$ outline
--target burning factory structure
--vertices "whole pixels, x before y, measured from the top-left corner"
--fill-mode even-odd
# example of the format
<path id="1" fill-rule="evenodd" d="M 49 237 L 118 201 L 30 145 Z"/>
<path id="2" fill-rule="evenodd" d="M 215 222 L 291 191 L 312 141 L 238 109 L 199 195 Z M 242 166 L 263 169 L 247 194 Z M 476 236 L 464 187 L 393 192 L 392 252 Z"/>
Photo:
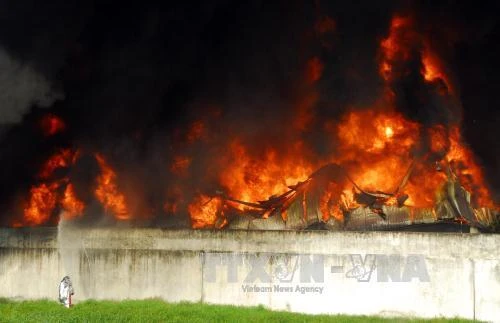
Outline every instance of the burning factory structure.
<path id="1" fill-rule="evenodd" d="M 463 125 L 464 118 L 459 81 L 448 61 L 451 43 L 459 41 L 445 29 L 440 32 L 436 20 L 427 22 L 415 10 L 388 8 L 377 22 L 378 29 L 364 31 L 367 35 L 348 42 L 349 24 L 316 2 L 309 18 L 296 24 L 298 8 L 294 4 L 277 23 L 274 14 L 250 5 L 244 9 L 257 12 L 263 23 L 248 31 L 239 17 L 230 19 L 242 32 L 236 36 L 228 32 L 227 42 L 238 43 L 241 49 L 214 48 L 197 72 L 188 67 L 176 67 L 176 61 L 196 50 L 170 34 L 180 54 L 167 57 L 171 62 L 157 71 L 154 64 L 162 61 L 162 50 L 155 49 L 148 39 L 163 39 L 162 19 L 153 17 L 150 24 L 140 25 L 137 48 L 122 44 L 102 49 L 109 40 L 80 37 L 71 47 L 63 69 L 66 98 L 55 101 L 49 109 L 33 107 L 21 122 L 7 127 L 0 135 L 3 143 L 0 163 L 10 165 L 3 168 L 4 180 L 1 203 L 10 214 L 0 219 L 2 226 L 54 226 L 62 219 L 85 225 L 115 225 L 270 230 L 326 229 L 333 230 L 408 230 L 417 226 L 443 224 L 449 227 L 474 227 L 487 233 L 500 230 L 500 209 L 482 164 L 464 138 Z M 201 41 L 204 37 L 221 33 L 215 8 L 208 8 L 211 18 L 201 19 L 185 36 Z M 368 53 L 357 53 L 354 48 L 361 40 L 370 44 Z M 190 72 L 196 81 L 171 81 L 189 78 Z M 178 23 L 177 28 L 189 28 Z M 226 59 L 212 58 L 227 55 Z"/>

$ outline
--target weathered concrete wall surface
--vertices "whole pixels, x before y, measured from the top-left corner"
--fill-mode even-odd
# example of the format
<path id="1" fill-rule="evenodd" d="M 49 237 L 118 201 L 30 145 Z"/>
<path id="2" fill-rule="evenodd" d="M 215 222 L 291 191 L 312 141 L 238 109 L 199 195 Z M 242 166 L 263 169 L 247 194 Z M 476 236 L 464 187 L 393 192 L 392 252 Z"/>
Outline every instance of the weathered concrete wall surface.
<path id="1" fill-rule="evenodd" d="M 248 305 L 263 304 L 269 308 L 311 313 L 335 313 L 385 315 L 407 315 L 423 317 L 459 317 L 490 321 L 500 321 L 500 235 L 436 233 L 414 233 L 380 232 L 206 231 L 146 229 L 91 229 L 82 230 L 47 228 L 33 229 L 0 229 L 0 297 L 29 299 L 46 298 L 56 299 L 59 280 L 66 274 L 71 276 L 76 292 L 75 301 L 86 299 L 162 298 L 168 301 L 201 301 L 209 303 Z"/>

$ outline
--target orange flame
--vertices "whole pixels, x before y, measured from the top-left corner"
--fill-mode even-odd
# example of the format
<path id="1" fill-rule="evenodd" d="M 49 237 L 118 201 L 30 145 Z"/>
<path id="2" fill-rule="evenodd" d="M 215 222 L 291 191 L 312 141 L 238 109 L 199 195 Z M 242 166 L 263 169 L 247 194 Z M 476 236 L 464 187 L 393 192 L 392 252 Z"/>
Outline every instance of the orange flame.
<path id="1" fill-rule="evenodd" d="M 105 209 L 111 211 L 114 217 L 119 220 L 128 220 L 130 216 L 127 206 L 125 197 L 118 189 L 116 182 L 117 175 L 108 163 L 107 163 L 102 155 L 96 154 L 95 156 L 101 169 L 101 173 L 97 179 L 97 187 L 95 191 L 96 198 L 102 203 Z"/>
<path id="2" fill-rule="evenodd" d="M 37 186 L 33 186 L 30 191 L 30 199 L 27 206 L 24 209 L 23 225 L 34 226 L 46 223 L 50 218 L 56 206 L 57 200 L 57 190 L 60 184 L 56 183 L 48 184 L 43 183 Z"/>
<path id="3" fill-rule="evenodd" d="M 422 74 L 425 80 L 429 82 L 432 82 L 436 80 L 442 80 L 446 86 L 446 90 L 450 92 L 453 90 L 450 82 L 443 70 L 442 64 L 438 57 L 431 51 L 429 47 L 424 47 L 424 50 L 422 52 Z"/>
<path id="4" fill-rule="evenodd" d="M 322 218 L 325 222 L 329 220 L 331 215 L 332 216 L 339 221 L 343 221 L 344 216 L 342 210 L 342 204 L 337 201 L 333 201 L 338 203 L 332 203 L 334 198 L 340 196 L 344 196 L 340 190 L 341 189 L 337 183 L 330 182 L 332 183 L 328 183 L 328 186 L 320 197 L 319 202 L 319 209 L 322 215 Z"/>
<path id="5" fill-rule="evenodd" d="M 70 182 L 66 187 L 63 197 L 61 201 L 61 205 L 64 211 L 63 216 L 67 219 L 72 219 L 78 216 L 82 215 L 85 207 L 84 203 L 77 198 L 74 189 L 74 187 Z"/>
<path id="6" fill-rule="evenodd" d="M 443 65 L 438 57 L 431 49 L 428 41 L 414 30 L 414 25 L 412 17 L 394 16 L 392 19 L 388 37 L 383 39 L 380 44 L 381 53 L 382 55 L 379 68 L 379 72 L 385 81 L 390 81 L 402 75 L 405 71 L 395 69 L 397 64 L 408 61 L 412 56 L 416 57 L 419 52 L 422 69 L 421 73 L 425 81 L 430 82 L 437 80 L 442 80 L 446 86 L 446 92 L 452 92 L 451 82 L 444 72 Z"/>
<path id="7" fill-rule="evenodd" d="M 231 161 L 225 168 L 220 177 L 220 182 L 232 196 L 240 200 L 251 201 L 265 200 L 271 195 L 279 194 L 287 190 L 287 187 L 303 180 L 307 179 L 314 169 L 304 161 L 287 158 L 289 156 L 281 156 L 274 150 L 269 148 L 261 158 L 257 159 L 252 158 L 247 151 L 246 147 L 238 140 L 235 140 L 230 143 L 229 149 Z M 299 144 L 294 147 L 300 151 L 301 144 Z"/>
<path id="8" fill-rule="evenodd" d="M 59 168 L 67 168 L 74 162 L 78 153 L 68 149 L 61 149 L 48 158 L 46 162 L 42 166 L 40 171 L 37 176 L 43 182 L 37 185 L 33 185 L 30 190 L 30 196 L 29 201 L 24 209 L 24 216 L 21 222 L 16 225 L 27 225 L 31 226 L 40 225 L 47 223 L 52 215 L 55 209 L 63 201 L 60 201 L 61 197 L 59 191 L 60 187 L 69 181 L 67 177 L 53 179 L 54 171 Z"/>
<path id="9" fill-rule="evenodd" d="M 418 35 L 411 29 L 413 22 L 409 17 L 395 16 L 392 19 L 388 37 L 381 41 L 380 46 L 382 57 L 379 69 L 380 75 L 387 81 L 392 79 L 397 75 L 393 68 L 395 62 L 402 61 L 406 61 L 410 58 L 411 52 L 411 45 L 418 41 Z"/>
<path id="10" fill-rule="evenodd" d="M 188 206 L 188 210 L 191 216 L 192 228 L 201 228 L 210 227 L 214 225 L 217 219 L 217 217 L 222 205 L 222 202 L 220 198 L 212 198 L 205 195 L 200 195 Z"/>
<path id="11" fill-rule="evenodd" d="M 289 185 L 305 180 L 315 170 L 327 163 L 340 163 L 352 179 L 363 189 L 372 192 L 380 191 L 392 194 L 408 194 L 407 205 L 426 208 L 435 206 L 437 194 L 449 178 L 439 165 L 440 162 L 449 163 L 460 181 L 476 198 L 484 206 L 492 203 L 480 168 L 474 160 L 472 152 L 463 144 L 458 126 L 450 129 L 440 125 L 427 128 L 394 111 L 391 88 L 392 82 L 406 75 L 412 65 L 406 62 L 420 58 L 422 81 L 429 82 L 443 81 L 447 88 L 442 94 L 453 95 L 450 81 L 444 70 L 442 63 L 434 53 L 425 37 L 416 31 L 412 17 L 396 16 L 392 19 L 387 37 L 381 40 L 379 73 L 384 80 L 391 96 L 382 98 L 374 108 L 347 112 L 340 121 L 326 120 L 324 130 L 335 143 L 335 151 L 328 159 L 315 158 L 301 141 L 286 141 L 288 152 L 265 146 L 264 153 L 260 149 L 256 152 L 239 139 L 233 139 L 228 145 L 227 153 L 220 161 L 223 170 L 219 177 L 219 183 L 231 197 L 246 201 L 262 201 L 286 191 Z M 322 77 L 324 66 L 319 58 L 313 57 L 307 62 L 305 70 L 305 92 L 298 95 L 294 108 L 293 129 L 299 132 L 308 130 L 314 116 L 314 109 L 319 96 L 313 86 Z M 327 221 L 331 216 L 341 221 L 343 217 L 343 211 L 359 207 L 353 192 L 353 185 L 349 180 L 341 183 L 328 183 L 319 197 L 319 207 L 323 220 Z M 211 200 L 206 196 L 197 196 L 189 208 L 194 228 L 213 226 L 221 209 L 221 199 Z M 333 21 L 325 20 L 315 26 L 318 33 L 335 29 Z M 398 205 L 397 196 L 392 196 L 384 202 L 388 205 Z M 401 182 L 411 168 L 411 174 L 405 183 Z M 245 210 L 246 206 L 236 205 L 241 210 Z"/>
<path id="12" fill-rule="evenodd" d="M 39 178 L 43 179 L 47 179 L 51 177 L 54 171 L 58 168 L 65 168 L 70 166 L 74 160 L 76 153 L 69 149 L 61 149 L 61 150 L 52 155 L 44 164 L 42 167 L 42 169 L 38 175 Z"/>
<path id="13" fill-rule="evenodd" d="M 459 179 L 461 184 L 470 192 L 474 192 L 473 196 L 475 204 L 485 207 L 495 207 L 489 191 L 485 184 L 483 172 L 480 166 L 477 164 L 476 159 L 472 151 L 466 145 L 462 144 L 462 141 L 459 128 L 455 127 L 450 130 L 450 148 L 445 158 L 453 165 L 453 170 Z"/>
<path id="14" fill-rule="evenodd" d="M 437 153 L 442 153 L 446 152 L 449 148 L 450 143 L 447 130 L 444 126 L 440 125 L 438 125 L 428 129 L 428 130 L 430 138 L 430 147 L 432 152 Z"/>
<path id="15" fill-rule="evenodd" d="M 404 119 L 400 114 L 378 112 L 371 110 L 357 111 L 348 113 L 338 127 L 338 135 L 340 139 L 340 153 L 342 157 L 336 160 L 342 163 L 347 163 L 348 172 L 357 184 L 364 189 L 371 191 L 379 190 L 388 193 L 395 192 L 413 159 L 408 152 L 419 142 L 421 128 L 417 123 Z M 423 207 L 433 205 L 435 193 L 447 178 L 442 173 L 436 172 L 433 167 L 426 167 L 421 162 L 413 171 L 411 178 L 404 191 L 411 196 L 405 204 Z M 343 188 L 343 202 L 351 207 L 355 206 L 352 194 L 352 184 Z"/>
<path id="16" fill-rule="evenodd" d="M 358 110 L 347 113 L 336 128 L 327 128 L 337 139 L 337 153 L 328 160 L 313 162 L 307 158 L 306 150 L 301 144 L 291 145 L 288 153 L 278 154 L 276 150 L 268 148 L 263 156 L 256 157 L 251 155 L 247 147 L 238 140 L 234 140 L 230 143 L 228 151 L 229 159 L 223 158 L 224 169 L 219 178 L 221 184 L 232 198 L 245 201 L 261 201 L 286 192 L 289 186 L 305 180 L 315 170 L 327 162 L 341 163 L 347 172 L 360 187 L 371 192 L 381 191 L 395 194 L 410 165 L 416 160 L 409 152 L 419 145 L 423 129 L 419 124 L 408 120 L 398 113 L 373 110 Z M 449 133 L 444 127 L 437 126 L 428 130 L 431 138 L 430 153 L 440 152 L 443 160 L 455 164 L 454 170 L 464 186 L 476 195 L 482 206 L 491 203 L 479 166 L 475 164 L 470 151 L 461 142 L 458 127 Z M 433 207 L 436 202 L 437 194 L 447 180 L 446 172 L 438 171 L 434 162 L 427 161 L 426 156 L 422 156 L 417 159 L 407 183 L 403 190 L 409 197 L 404 204 L 422 208 Z M 353 193 L 353 184 L 348 181 L 344 183 L 328 183 L 328 187 L 320 194 L 319 207 L 323 220 L 327 221 L 332 216 L 340 222 L 343 218 L 343 210 L 350 210 L 360 206 L 355 200 Z M 220 199 L 210 201 L 206 195 L 195 199 L 189 209 L 194 228 L 213 227 L 217 218 L 215 210 L 220 210 L 221 203 Z M 396 197 L 391 197 L 385 204 L 397 205 Z M 242 211 L 247 207 L 240 205 L 234 205 Z"/>

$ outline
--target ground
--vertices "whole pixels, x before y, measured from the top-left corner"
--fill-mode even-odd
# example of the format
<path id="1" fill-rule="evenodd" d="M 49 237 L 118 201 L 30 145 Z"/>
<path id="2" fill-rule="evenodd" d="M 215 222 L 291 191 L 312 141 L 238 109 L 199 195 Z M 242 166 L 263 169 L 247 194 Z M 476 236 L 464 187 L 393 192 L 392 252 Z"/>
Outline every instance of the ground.
<path id="1" fill-rule="evenodd" d="M 270 311 L 262 307 L 243 307 L 212 305 L 193 303 L 182 303 L 174 304 L 166 303 L 160 300 L 139 300 L 115 302 L 109 301 L 87 301 L 80 303 L 69 309 L 64 308 L 56 302 L 47 300 L 18 302 L 0 298 L 0 322 L 117 322 L 227 322 L 357 322 L 419 322 L 424 320 L 416 319 L 391 319 L 375 317 L 357 316 L 343 316 L 309 315 L 285 312 Z M 454 319 L 455 320 L 435 319 L 424 322 L 468 322 L 470 321 Z"/>

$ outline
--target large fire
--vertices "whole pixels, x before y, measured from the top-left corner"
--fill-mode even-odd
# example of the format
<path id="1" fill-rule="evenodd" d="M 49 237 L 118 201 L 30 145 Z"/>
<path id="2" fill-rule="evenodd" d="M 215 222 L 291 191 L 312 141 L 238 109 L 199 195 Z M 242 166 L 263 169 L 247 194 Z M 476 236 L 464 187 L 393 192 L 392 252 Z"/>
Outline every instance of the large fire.
<path id="1" fill-rule="evenodd" d="M 294 156 L 300 157 L 300 153 L 301 149 L 300 144 L 290 147 L 290 156 L 279 156 L 274 150 L 270 149 L 266 151 L 263 158 L 258 160 L 253 159 L 247 154 L 245 146 L 240 142 L 234 141 L 229 144 L 229 156 L 231 156 L 231 160 L 225 160 L 226 165 L 226 169 L 220 176 L 221 183 L 233 197 L 241 200 L 252 201 L 264 200 L 270 196 L 284 192 L 288 186 L 307 178 L 314 168 L 305 162 L 294 158 Z"/>
<path id="2" fill-rule="evenodd" d="M 70 149 L 62 149 L 51 156 L 42 166 L 37 176 L 40 184 L 32 186 L 30 190 L 30 196 L 24 207 L 24 215 L 21 221 L 16 221 L 11 224 L 16 227 L 23 226 L 34 226 L 41 225 L 57 221 L 55 211 L 60 211 L 61 216 L 66 219 L 74 219 L 83 215 L 86 205 L 77 195 L 75 191 L 75 186 L 66 175 L 57 174 L 57 169 L 68 169 L 77 161 L 81 154 L 79 151 L 74 151 Z M 96 180 L 95 197 L 103 206 L 105 212 L 109 212 L 112 216 L 119 220 L 127 220 L 129 216 L 124 195 L 118 189 L 116 182 L 116 173 L 106 161 L 102 155 L 96 154 L 95 156 L 101 171 Z"/>
<path id="3" fill-rule="evenodd" d="M 405 191 L 408 196 L 405 205 L 422 208 L 435 206 L 437 193 L 446 184 L 447 176 L 444 171 L 438 171 L 439 163 L 449 164 L 466 189 L 473 193 L 476 205 L 493 206 L 482 172 L 470 150 L 461 139 L 459 125 L 426 127 L 406 118 L 396 111 L 392 102 L 394 94 L 390 88 L 391 83 L 405 75 L 408 61 L 416 57 L 420 59 L 422 80 L 429 83 L 439 81 L 446 85 L 445 91 L 439 90 L 439 95 L 453 95 L 451 84 L 443 69 L 441 63 L 424 38 L 413 29 L 413 21 L 411 17 L 396 16 L 392 19 L 388 36 L 380 42 L 380 75 L 387 84 L 386 96 L 382 97 L 379 106 L 351 110 L 333 127 L 329 121 L 325 121 L 325 134 L 338 143 L 337 151 L 327 159 L 313 161 L 306 158 L 309 151 L 299 143 L 288 142 L 289 153 L 279 155 L 271 148 L 257 161 L 246 153 L 247 149 L 242 142 L 235 140 L 229 143 L 227 148 L 229 152 L 224 171 L 220 176 L 220 182 L 230 196 L 242 201 L 257 201 L 281 194 L 292 184 L 305 180 L 316 169 L 327 163 L 338 163 L 343 165 L 354 181 L 363 189 L 390 193 L 398 190 L 398 185 L 410 167 L 413 175 L 406 184 Z M 330 182 L 321 198 L 320 207 L 323 220 L 327 221 L 331 216 L 339 220 L 343 218 L 341 210 L 359 206 L 354 199 L 352 182 L 347 182 L 343 187 Z M 212 227 L 215 222 L 215 204 L 206 202 L 207 196 L 194 200 L 189 209 L 194 227 Z M 305 65 L 306 83 L 313 84 L 321 78 L 323 63 L 315 57 Z M 327 205 L 333 196 L 338 199 L 335 205 Z M 396 204 L 395 198 L 387 200 L 386 205 Z M 296 120 L 304 121 L 305 117 L 300 115 L 300 110 Z M 429 149 L 420 147 L 427 142 L 431 144 Z M 242 203 L 239 208 L 247 208 Z"/>
<path id="4" fill-rule="evenodd" d="M 63 149 L 51 155 L 48 159 L 42 166 L 37 178 L 41 183 L 37 185 L 33 185 L 30 190 L 30 196 L 29 200 L 24 208 L 24 216 L 22 220 L 14 223 L 15 226 L 34 225 L 40 225 L 50 221 L 54 211 L 62 199 L 66 199 L 60 192 L 61 188 L 70 185 L 66 176 L 60 176 L 54 175 L 57 169 L 66 168 L 71 165 L 78 153 L 68 149 Z"/>
<path id="5" fill-rule="evenodd" d="M 301 200 L 304 215 L 307 211 L 305 190 L 310 184 L 310 176 L 324 165 L 332 163 L 342 166 L 350 180 L 327 183 L 318 201 L 322 219 L 326 221 L 332 218 L 343 222 L 343 210 L 359 207 L 354 191 L 359 188 L 387 196 L 385 205 L 398 205 L 404 180 L 404 205 L 419 208 L 433 208 L 439 193 L 452 173 L 466 190 L 472 193 L 474 206 L 494 207 L 483 173 L 472 152 L 465 144 L 461 136 L 459 123 L 425 125 L 407 116 L 396 108 L 394 84 L 408 75 L 413 65 L 408 64 L 417 62 L 420 80 L 438 95 L 459 101 L 450 77 L 446 73 L 443 63 L 431 47 L 430 42 L 416 30 L 412 17 L 397 15 L 391 21 L 387 35 L 379 43 L 378 71 L 385 88 L 374 106 L 350 107 L 340 118 L 323 120 L 322 136 L 332 143 L 332 151 L 320 156 L 299 136 L 287 135 L 278 148 L 271 141 L 261 140 L 257 144 L 246 136 L 236 133 L 225 141 L 218 143 L 217 153 L 207 158 L 206 173 L 217 169 L 217 174 L 209 174 L 216 182 L 211 184 L 212 191 L 197 189 L 195 194 L 186 194 L 183 183 L 189 180 L 193 165 L 199 156 L 192 150 L 186 149 L 165 162 L 165 170 L 175 178 L 171 183 L 165 183 L 161 208 L 166 215 L 188 212 L 193 228 L 222 227 L 228 223 L 225 214 L 231 210 L 245 213 L 265 204 L 273 207 L 275 201 L 292 196 Z M 37 184 L 31 186 L 25 205 L 23 219 L 13 222 L 13 226 L 34 226 L 56 222 L 58 210 L 66 219 L 74 219 L 82 216 L 87 209 L 88 200 L 84 202 L 78 195 L 77 185 L 66 175 L 58 175 L 57 169 L 70 169 L 81 156 L 78 150 L 62 149 L 47 159 L 41 167 L 37 177 Z M 298 81 L 296 100 L 290 106 L 295 116 L 281 120 L 289 124 L 290 132 L 307 133 L 316 118 L 314 109 L 319 97 L 317 86 L 326 70 L 321 57 L 312 55 L 304 61 L 302 80 Z M 118 181 L 119 175 L 112 165 L 112 161 L 100 153 L 90 152 L 99 166 L 99 173 L 95 179 L 92 194 L 104 211 L 118 221 L 130 220 L 134 218 L 130 208 L 130 197 L 125 194 Z M 210 129 L 201 118 L 191 123 L 185 131 L 184 142 L 191 147 L 210 141 Z M 57 116 L 49 115 L 41 121 L 45 136 L 54 135 L 67 127 Z M 330 17 L 322 17 L 314 28 L 318 34 L 333 33 L 336 29 L 335 22 Z M 282 218 L 287 219 L 287 211 L 284 207 L 281 211 Z M 331 50 L 331 43 L 323 39 L 327 48 Z"/>

